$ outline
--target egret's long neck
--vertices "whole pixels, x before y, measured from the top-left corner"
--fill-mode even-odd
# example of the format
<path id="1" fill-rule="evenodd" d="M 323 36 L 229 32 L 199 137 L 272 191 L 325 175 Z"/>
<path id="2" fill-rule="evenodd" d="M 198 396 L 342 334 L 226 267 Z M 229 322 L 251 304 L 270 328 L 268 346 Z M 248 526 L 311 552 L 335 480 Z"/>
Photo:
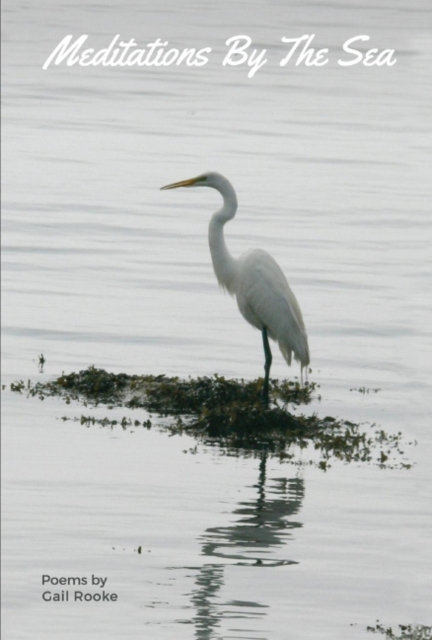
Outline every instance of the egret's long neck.
<path id="1" fill-rule="evenodd" d="M 235 281 L 237 262 L 232 256 L 228 250 L 226 245 L 223 231 L 225 223 L 234 218 L 237 208 L 237 198 L 234 189 L 228 180 L 224 179 L 223 190 L 216 189 L 222 194 L 224 200 L 223 207 L 212 215 L 209 226 L 209 243 L 214 271 L 219 283 L 228 290 L 231 294 L 235 294 Z"/>

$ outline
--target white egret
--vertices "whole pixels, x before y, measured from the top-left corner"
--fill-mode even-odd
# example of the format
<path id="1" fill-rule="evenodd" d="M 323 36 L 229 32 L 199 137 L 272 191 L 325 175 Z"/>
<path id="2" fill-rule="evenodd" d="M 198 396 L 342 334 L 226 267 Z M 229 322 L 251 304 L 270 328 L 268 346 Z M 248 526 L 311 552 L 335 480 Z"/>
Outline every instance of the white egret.
<path id="1" fill-rule="evenodd" d="M 301 379 L 303 379 L 303 369 L 309 365 L 310 359 L 307 334 L 299 305 L 281 269 L 271 255 L 260 249 L 250 250 L 236 259 L 229 252 L 225 243 L 223 230 L 225 223 L 234 218 L 237 210 L 237 197 L 231 183 L 223 176 L 215 172 L 209 172 L 194 178 L 163 186 L 163 190 L 184 187 L 210 187 L 217 190 L 223 196 L 223 207 L 212 215 L 209 226 L 209 245 L 215 274 L 219 284 L 231 294 L 236 296 L 239 309 L 244 318 L 254 327 L 260 330 L 262 334 L 265 357 L 263 395 L 264 404 L 268 407 L 269 377 L 272 357 L 268 337 L 276 341 L 287 363 L 291 365 L 292 353 L 301 366 Z"/>

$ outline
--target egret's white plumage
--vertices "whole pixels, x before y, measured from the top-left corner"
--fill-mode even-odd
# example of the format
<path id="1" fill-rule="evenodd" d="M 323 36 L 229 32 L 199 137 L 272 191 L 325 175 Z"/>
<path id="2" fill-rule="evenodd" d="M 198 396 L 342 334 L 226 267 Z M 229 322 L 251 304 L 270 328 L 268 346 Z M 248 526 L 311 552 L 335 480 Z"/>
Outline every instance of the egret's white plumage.
<path id="1" fill-rule="evenodd" d="M 300 308 L 296 299 L 280 267 L 270 254 L 257 248 L 244 254 L 238 260 L 238 282 L 236 290 L 237 303 L 242 314 L 249 323 L 261 331 L 263 326 L 267 326 L 269 337 L 276 341 L 287 363 L 291 366 L 292 352 L 303 368 L 310 363 L 307 335 Z"/>
<path id="2" fill-rule="evenodd" d="M 250 324 L 263 332 L 264 348 L 266 356 L 266 376 L 264 394 L 266 385 L 268 394 L 268 379 L 271 362 L 271 354 L 266 334 L 277 342 L 286 361 L 290 366 L 293 355 L 300 362 L 301 372 L 308 366 L 310 361 L 307 334 L 299 305 L 281 269 L 271 255 L 260 249 L 248 251 L 237 259 L 233 258 L 227 249 L 223 231 L 224 225 L 235 216 L 237 209 L 237 196 L 231 184 L 224 176 L 214 172 L 210 172 L 191 179 L 168 185 L 161 189 L 207 186 L 215 189 L 223 196 L 223 207 L 212 215 L 209 226 L 209 243 L 214 270 L 219 283 L 232 295 L 236 296 L 240 312 Z"/>

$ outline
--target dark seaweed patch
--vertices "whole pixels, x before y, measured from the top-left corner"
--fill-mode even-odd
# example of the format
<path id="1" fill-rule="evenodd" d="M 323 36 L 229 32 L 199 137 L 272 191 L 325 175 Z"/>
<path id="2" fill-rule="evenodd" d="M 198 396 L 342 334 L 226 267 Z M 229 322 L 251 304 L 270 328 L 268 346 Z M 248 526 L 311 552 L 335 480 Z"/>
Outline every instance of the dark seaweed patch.
<path id="1" fill-rule="evenodd" d="M 408 625 L 398 625 L 398 629 L 394 629 L 391 627 L 386 627 L 378 621 L 374 626 L 368 626 L 367 631 L 385 636 L 389 640 L 430 640 L 432 637 L 432 627 L 420 624 L 416 625 L 406 624 Z"/>
<path id="2" fill-rule="evenodd" d="M 173 434 L 187 433 L 199 441 L 248 454 L 253 454 L 265 451 L 283 458 L 293 458 L 292 447 L 311 448 L 319 453 L 319 466 L 326 470 L 332 458 L 348 462 L 373 462 L 383 467 L 409 467 L 410 465 L 400 460 L 403 454 L 400 447 L 402 434 L 388 434 L 374 425 L 358 424 L 329 416 L 322 418 L 315 414 L 307 416 L 293 413 L 288 409 L 310 402 L 316 389 L 314 382 L 302 388 L 297 382 L 271 380 L 271 406 L 265 409 L 262 402 L 262 378 L 252 381 L 227 379 L 217 375 L 186 380 L 167 376 L 141 376 L 110 373 L 102 369 L 91 367 L 78 373 L 64 374 L 54 381 L 26 385 L 29 395 L 43 398 L 54 395 L 63 397 L 67 403 L 74 400 L 95 405 L 104 404 L 110 407 L 142 408 L 151 413 L 173 418 L 161 426 Z M 141 423 L 125 418 L 118 423 L 124 428 Z M 103 426 L 114 426 L 117 422 L 109 419 L 95 420 Z M 26 387 L 20 380 L 12 389 L 21 392 Z M 84 420 L 87 425 L 91 424 L 92 417 Z M 150 421 L 144 421 L 143 426 L 149 427 Z"/>

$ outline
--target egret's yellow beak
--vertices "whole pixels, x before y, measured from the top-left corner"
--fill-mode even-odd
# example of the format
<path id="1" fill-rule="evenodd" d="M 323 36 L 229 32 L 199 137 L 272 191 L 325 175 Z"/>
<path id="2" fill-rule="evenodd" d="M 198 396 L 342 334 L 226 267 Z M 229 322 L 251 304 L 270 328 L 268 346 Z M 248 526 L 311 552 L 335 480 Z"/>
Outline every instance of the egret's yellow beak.
<path id="1" fill-rule="evenodd" d="M 162 187 L 161 190 L 165 190 L 177 188 L 182 187 L 188 187 L 193 185 L 199 180 L 199 176 L 194 178 L 185 180 L 175 183 L 170 184 Z"/>

